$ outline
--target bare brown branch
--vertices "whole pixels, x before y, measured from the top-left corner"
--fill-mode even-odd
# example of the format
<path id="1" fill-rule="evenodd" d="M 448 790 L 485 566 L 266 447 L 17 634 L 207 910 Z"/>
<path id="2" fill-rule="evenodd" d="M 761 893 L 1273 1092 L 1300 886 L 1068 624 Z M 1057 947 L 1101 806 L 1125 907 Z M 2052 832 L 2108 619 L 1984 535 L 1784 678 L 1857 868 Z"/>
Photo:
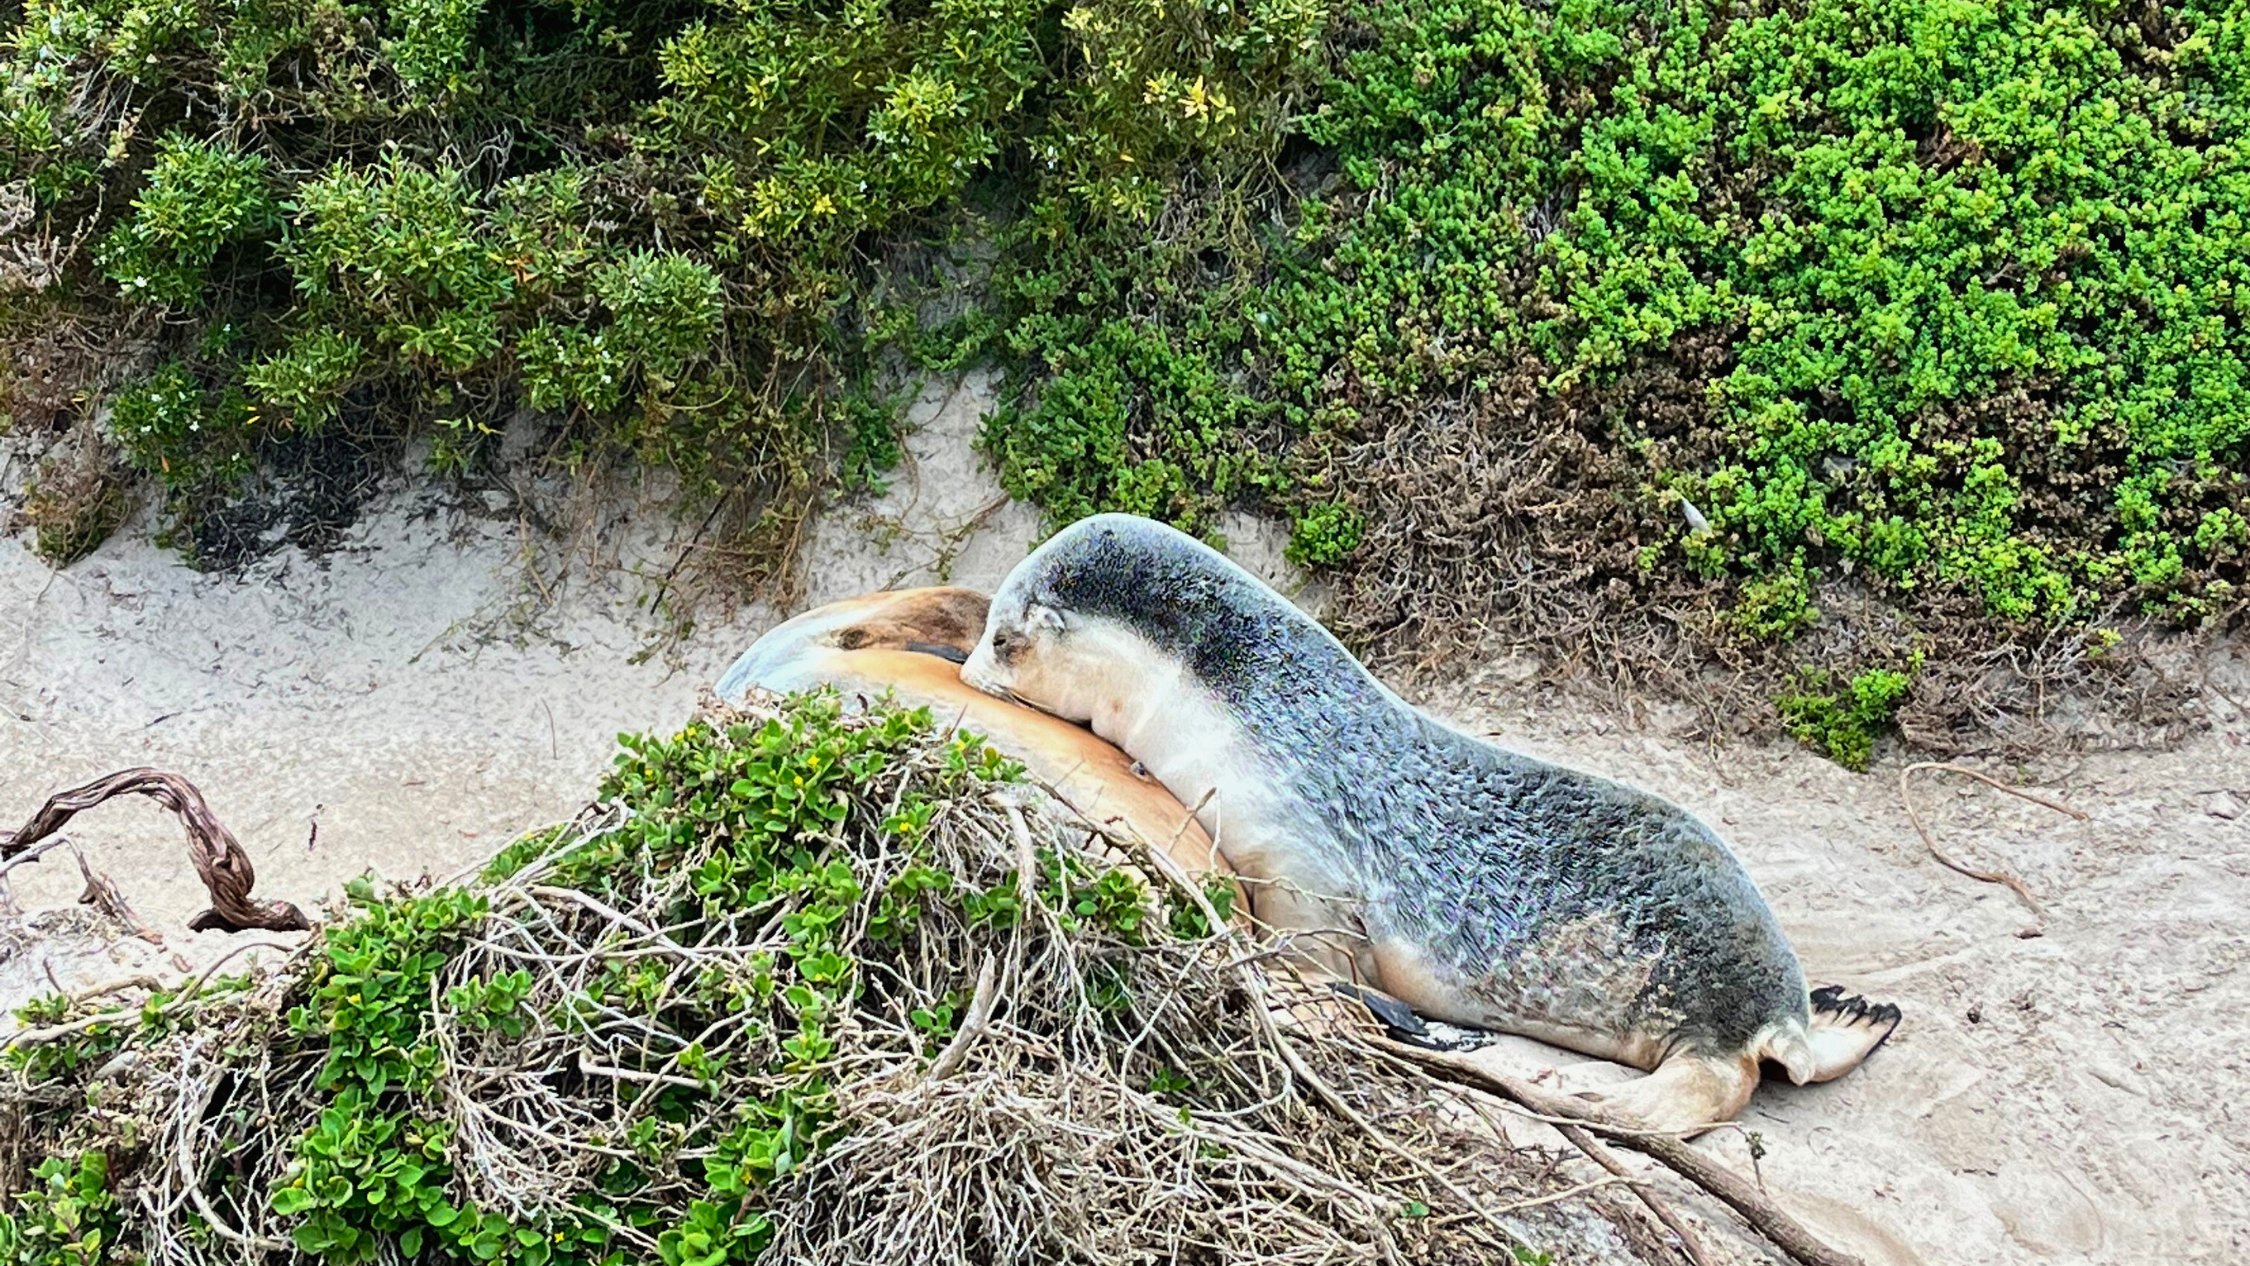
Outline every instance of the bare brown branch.
<path id="1" fill-rule="evenodd" d="M 2027 938 L 2042 935 L 2046 912 L 2027 887 L 2012 874 L 2004 870 L 1984 871 L 1960 863 L 1941 851 L 1918 814 L 1911 795 L 1911 777 L 1921 770 L 1935 770 L 1962 774 L 2003 792 L 2064 814 L 2079 822 L 2087 820 L 2087 814 L 2068 806 L 2010 786 L 1975 770 L 1947 762 L 1918 762 L 1901 769 L 1899 780 L 1899 794 L 1908 817 L 1932 858 L 1949 869 L 1978 881 L 2006 886 L 2022 900 L 2038 921 L 2033 927 L 2020 931 L 2017 936 Z"/>
<path id="2" fill-rule="evenodd" d="M 183 777 L 148 768 L 128 769 L 53 796 L 18 831 L 0 834 L 0 859 L 14 858 L 34 848 L 82 812 L 120 795 L 143 794 L 177 814 L 187 831 L 193 864 L 211 899 L 212 907 L 189 921 L 192 929 L 295 931 L 308 930 L 312 924 L 298 907 L 286 901 L 251 899 L 256 874 L 251 859 L 230 831 L 214 817 L 200 792 Z"/>

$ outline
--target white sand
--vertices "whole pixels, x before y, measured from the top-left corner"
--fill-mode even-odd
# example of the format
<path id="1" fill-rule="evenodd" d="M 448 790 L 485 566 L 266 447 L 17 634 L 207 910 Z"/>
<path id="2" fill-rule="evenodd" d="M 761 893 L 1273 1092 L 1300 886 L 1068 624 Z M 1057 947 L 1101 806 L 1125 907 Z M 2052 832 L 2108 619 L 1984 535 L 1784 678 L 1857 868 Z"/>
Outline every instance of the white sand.
<path id="1" fill-rule="evenodd" d="M 1901 1004 L 1906 1023 L 1864 1069 L 1826 1088 L 1762 1090 L 1743 1122 L 1763 1140 L 1765 1182 L 1801 1215 L 1877 1263 L 2237 1263 L 2250 1260 L 2250 1084 L 2250 815 L 2220 816 L 2250 803 L 2249 721 L 2217 703 L 2222 727 L 2175 752 L 2108 755 L 1991 773 L 2023 780 L 2092 814 L 2083 825 L 1940 774 L 1919 785 L 1942 841 L 1965 860 L 2012 867 L 2048 905 L 2047 935 L 2017 939 L 2030 916 L 2008 892 L 1945 872 L 1924 854 L 1898 804 L 1895 761 L 1858 776 L 1788 745 L 1715 751 L 1669 736 L 1665 719 L 1638 733 L 1535 681 L 1520 664 L 1491 664 L 1429 702 L 1442 716 L 1526 750 L 1627 780 L 1685 803 L 1729 835 L 1779 911 L 1812 976 Z M 156 765 L 195 780 L 256 859 L 260 893 L 312 906 L 368 867 L 395 878 L 460 869 L 529 828 L 571 813 L 591 791 L 618 731 L 675 727 L 698 694 L 777 612 L 707 613 L 686 646 L 649 655 L 659 625 L 637 606 L 679 535 L 652 488 L 645 511 L 622 515 L 566 560 L 529 540 L 504 502 L 471 515 L 427 491 L 392 494 L 370 509 L 343 552 L 313 561 L 287 550 L 233 578 L 197 576 L 130 530 L 64 573 L 51 572 L 17 541 L 0 541 L 0 819 L 17 822 L 50 793 L 132 764 Z M 924 397 L 912 461 L 885 499 L 828 516 L 808 544 L 809 603 L 887 585 L 948 579 L 989 588 L 1036 538 L 1037 515 L 1002 500 L 965 448 L 986 393 L 977 384 Z M 50 961 L 72 984 L 224 953 L 229 938 L 183 929 L 203 901 L 172 819 L 139 801 L 96 809 L 70 831 L 170 944 L 73 958 L 69 938 L 0 958 L 0 1002 L 41 987 Z M 67 855 L 18 870 L 12 892 L 27 909 L 69 904 L 80 885 Z M 1282 571 L 1274 536 L 1247 519 L 1230 525 L 1237 552 L 1271 577 Z M 2234 695 L 2250 698 L 2250 673 L 2239 659 L 2215 667 Z M 1746 1165 L 1743 1137 L 1720 1133 L 1704 1146 Z"/>

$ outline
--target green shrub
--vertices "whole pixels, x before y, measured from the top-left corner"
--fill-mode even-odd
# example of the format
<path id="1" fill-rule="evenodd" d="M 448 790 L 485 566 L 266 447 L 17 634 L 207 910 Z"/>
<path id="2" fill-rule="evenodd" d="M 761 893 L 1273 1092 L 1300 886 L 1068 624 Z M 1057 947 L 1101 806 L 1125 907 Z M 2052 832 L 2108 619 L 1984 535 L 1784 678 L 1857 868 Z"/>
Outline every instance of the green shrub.
<path id="1" fill-rule="evenodd" d="M 1779 711 L 1797 739 L 1823 752 L 1848 770 L 1863 771 L 1868 767 L 1875 738 L 1886 728 L 1911 689 L 1912 679 L 1908 672 L 1874 668 L 1853 676 L 1838 689 L 1828 672 L 1805 669 L 1796 688 L 1775 700 Z"/>
<path id="2" fill-rule="evenodd" d="M 595 269 L 590 285 L 611 318 L 606 332 L 612 344 L 641 371 L 660 381 L 676 377 L 691 358 L 707 350 L 719 330 L 723 312 L 721 279 L 705 265 L 670 252 L 637 252 Z"/>
<path id="3" fill-rule="evenodd" d="M 451 168 L 428 169 L 394 153 L 380 166 L 362 169 L 338 165 L 299 187 L 290 206 L 292 224 L 283 253 L 304 302 L 304 318 L 324 326 L 316 338 L 345 325 L 369 327 L 374 341 L 397 350 L 405 360 L 459 375 L 476 370 L 501 352 L 501 329 L 514 301 L 518 276 L 490 242 L 489 226 L 463 173 Z"/>
<path id="4" fill-rule="evenodd" d="M 122 221 L 111 231 L 103 253 L 104 269 L 127 301 L 188 307 L 204 301 L 210 266 L 224 247 L 264 234 L 274 226 L 277 212 L 267 192 L 268 164 L 260 155 L 230 153 L 215 143 L 172 133 L 159 142 L 153 167 L 131 218 Z"/>
<path id="5" fill-rule="evenodd" d="M 376 444 L 440 426 L 444 461 L 467 462 L 517 394 L 570 428 L 576 457 L 629 455 L 680 465 L 693 494 L 763 507 L 750 521 L 777 540 L 828 483 L 865 483 L 887 447 L 854 400 L 879 354 L 858 323 L 877 276 L 865 263 L 879 236 L 928 229 L 977 181 L 1007 168 L 1067 205 L 1138 216 L 1154 211 L 1180 161 L 1280 131 L 1287 105 L 1281 82 L 1315 54 L 1323 10 L 1304 1 L 1133 6 L 993 0 L 868 5 L 809 0 L 762 6 L 547 4 L 540 0 L 417 0 L 362 10 L 260 0 L 214 8 L 156 0 L 41 0 L 16 18 L 0 105 L 0 167 L 25 180 L 53 239 L 92 239 L 113 291 L 65 277 L 55 298 L 90 321 L 117 304 L 173 308 L 160 353 L 188 361 L 213 401 L 240 389 L 256 421 L 240 439 L 241 458 L 254 466 L 352 410 L 356 438 Z M 209 464 L 198 429 L 135 421 L 139 467 L 201 471 Z M 1140 504 L 1163 510 L 1175 489 L 1222 476 L 1210 463 L 1155 464 L 1132 480 Z M 124 122 L 104 84 L 128 81 L 135 116 L 180 120 L 146 137 Z M 227 357 L 197 355 L 201 322 L 239 335 Z M 174 499 L 190 518 L 216 502 Z"/>
<path id="6" fill-rule="evenodd" d="M 388 7 L 389 37 L 383 41 L 382 52 L 406 87 L 418 96 L 431 96 L 442 90 L 458 91 L 467 86 L 462 77 L 471 62 L 472 39 L 487 7 L 482 0 L 394 0 Z"/>
<path id="7" fill-rule="evenodd" d="M 123 1216 L 110 1186 L 108 1156 L 100 1151 L 89 1151 L 72 1158 L 52 1155 L 39 1162 L 30 1175 L 34 1185 L 16 1194 L 17 1213 L 0 1215 L 0 1257 L 23 1266 L 101 1266 L 116 1259 Z"/>
<path id="8" fill-rule="evenodd" d="M 1358 512 L 1346 505 L 1330 503 L 1312 506 L 1297 517 L 1285 554 L 1289 561 L 1300 566 L 1330 566 L 1342 562 L 1357 549 L 1364 533 L 1364 519 Z"/>
<path id="9" fill-rule="evenodd" d="M 1813 602 L 1811 581 L 1800 553 L 1786 569 L 1746 580 L 1740 588 L 1739 604 L 1734 614 L 1736 624 L 1747 635 L 1756 639 L 1786 641 L 1818 621 L 1820 613 Z"/>
<path id="10" fill-rule="evenodd" d="M 227 486 L 248 472 L 256 418 L 244 394 L 236 388 L 210 391 L 187 360 L 170 360 L 151 376 L 121 391 L 113 400 L 108 427 L 129 464 L 157 477 L 169 491 L 197 491 Z"/>
<path id="11" fill-rule="evenodd" d="M 1648 433 L 1629 415 L 1594 441 L 1642 466 L 1650 490 L 1688 490 L 1709 530 L 1679 528 L 1641 557 L 1686 572 L 1748 575 L 1741 626 L 1761 637 L 1788 637 L 1808 620 L 1797 569 L 1855 568 L 1896 596 L 1963 591 L 2002 623 L 2083 620 L 2118 593 L 2188 616 L 2241 583 L 2242 562 L 2227 529 L 2250 496 L 2250 333 L 2230 317 L 2250 269 L 2236 207 L 2250 190 L 2250 106 L 2232 58 L 2250 21 L 2237 7 L 2188 3 L 2146 23 L 2108 5 L 2062 11 L 2013 0 L 1820 0 L 1806 7 L 1378 0 L 1345 11 L 1300 134 L 1332 156 L 1340 177 L 1301 201 L 1272 181 L 1178 187 L 1151 229 L 1084 216 L 1001 269 L 1002 344 L 1023 358 L 1028 403 L 998 420 L 989 444 L 1016 490 L 1066 518 L 1094 507 L 1154 510 L 1192 527 L 1247 487 L 1238 470 L 1318 470 L 1320 486 L 1254 485 L 1306 523 L 1327 503 L 1366 495 L 1341 448 L 1423 410 L 1463 407 L 1500 414 L 1483 461 L 1597 397 L 1630 366 L 1715 334 L 1729 353 L 1707 384 L 1711 421 L 1687 432 Z M 1498 391 L 1527 363 L 1541 368 L 1552 414 Z M 1160 497 L 1139 472 L 1163 471 Z"/>
<path id="12" fill-rule="evenodd" d="M 329 329 L 312 329 L 283 348 L 244 370 L 244 385 L 265 403 L 286 413 L 296 425 L 307 430 L 316 429 L 334 415 L 345 391 L 368 364 L 367 350 L 358 338 Z"/>

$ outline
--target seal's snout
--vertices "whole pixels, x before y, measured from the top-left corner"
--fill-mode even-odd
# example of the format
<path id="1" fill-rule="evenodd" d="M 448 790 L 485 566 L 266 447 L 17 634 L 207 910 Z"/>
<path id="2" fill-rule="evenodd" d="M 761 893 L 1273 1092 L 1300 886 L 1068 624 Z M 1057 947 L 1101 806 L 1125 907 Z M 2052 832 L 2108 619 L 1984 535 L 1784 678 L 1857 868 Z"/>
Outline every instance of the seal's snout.
<path id="1" fill-rule="evenodd" d="M 988 636 L 979 640 L 962 664 L 960 672 L 961 680 L 970 687 L 991 695 L 1006 697 L 1010 694 L 1006 674 L 999 664 L 992 650 L 991 638 Z"/>

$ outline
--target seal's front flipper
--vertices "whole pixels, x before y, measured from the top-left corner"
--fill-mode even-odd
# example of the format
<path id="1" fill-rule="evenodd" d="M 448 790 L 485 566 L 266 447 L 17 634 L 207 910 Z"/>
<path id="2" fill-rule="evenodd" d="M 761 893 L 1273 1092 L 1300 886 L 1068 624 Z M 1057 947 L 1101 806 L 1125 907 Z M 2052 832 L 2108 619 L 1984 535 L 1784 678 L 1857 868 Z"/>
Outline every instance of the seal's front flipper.
<path id="1" fill-rule="evenodd" d="M 1328 985 L 1334 992 L 1362 1003 L 1376 1019 L 1404 1040 L 1427 1037 L 1427 1026 L 1406 1003 L 1374 989 L 1355 985 L 1341 980 L 1331 980 Z"/>
<path id="2" fill-rule="evenodd" d="M 1457 1052 L 1479 1049 L 1497 1040 L 1498 1035 L 1483 1030 L 1456 1026 L 1442 1021 L 1427 1020 L 1402 1001 L 1378 990 L 1333 979 L 1328 985 L 1335 992 L 1358 1001 L 1389 1030 L 1389 1036 L 1403 1043 L 1436 1051 Z"/>
<path id="3" fill-rule="evenodd" d="M 1884 1043 L 1900 1023 L 1903 1014 L 1895 1004 L 1873 1003 L 1858 995 L 1846 995 L 1840 987 L 1830 986 L 1811 991 L 1809 998 L 1812 1011 L 1810 1040 L 1815 1066 L 1806 1081 L 1821 1082 L 1833 1079 L 1852 1069 Z"/>

